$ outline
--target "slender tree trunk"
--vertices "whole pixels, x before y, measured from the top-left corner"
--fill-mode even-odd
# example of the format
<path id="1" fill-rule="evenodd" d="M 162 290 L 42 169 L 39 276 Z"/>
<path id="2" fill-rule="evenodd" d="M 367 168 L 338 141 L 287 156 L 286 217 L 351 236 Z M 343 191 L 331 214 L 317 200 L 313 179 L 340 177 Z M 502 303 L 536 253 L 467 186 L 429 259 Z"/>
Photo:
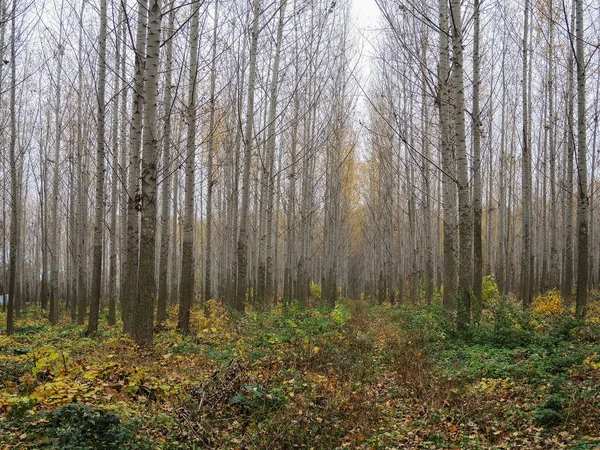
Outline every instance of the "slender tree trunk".
<path id="1" fill-rule="evenodd" d="M 78 294 L 77 305 L 77 325 L 83 325 L 85 318 L 88 299 L 87 250 L 87 177 L 84 159 L 85 146 L 83 140 L 83 64 L 83 25 L 80 24 L 78 48 L 78 86 L 77 109 L 77 153 L 78 217 L 78 275 L 77 290 Z M 82 18 L 85 11 L 86 0 L 82 0 L 80 14 Z"/>
<path id="2" fill-rule="evenodd" d="M 6 258 L 7 254 L 7 241 L 6 220 L 3 220 L 2 229 L 2 292 L 3 296 L 2 307 L 2 312 L 6 312 L 6 299 L 5 295 L 9 283 L 7 281 L 7 262 Z M 3 218 L 7 217 L 6 205 L 7 203 L 7 177 L 5 173 L 3 173 L 2 194 L 2 209 L 1 213 Z M 0 61 L 4 61 L 5 39 L 5 34 L 6 26 L 2 26 L 0 29 Z M 4 0 L 0 0 L 0 21 L 5 24 L 6 16 L 6 4 Z M 40 212 L 42 232 L 42 242 L 43 240 L 44 233 L 43 206 L 43 197 L 40 195 Z M 3 80 L 4 68 L 5 64 L 0 64 L 0 80 Z M 0 91 L 0 102 L 2 102 L 2 94 Z M 43 171 L 41 171 L 41 176 L 43 176 Z M 43 243 L 41 247 L 43 253 Z M 40 180 L 40 184 L 42 185 L 42 180 Z"/>
<path id="3" fill-rule="evenodd" d="M 90 308 L 87 335 L 97 331 L 101 296 L 101 283 L 103 252 L 104 193 L 105 171 L 105 163 L 104 159 L 105 149 L 105 97 L 106 75 L 106 44 L 107 10 L 106 0 L 100 0 L 100 25 L 98 71 L 98 91 L 97 98 L 98 104 L 96 176 L 96 197 L 93 246 L 92 277 Z"/>
<path id="4" fill-rule="evenodd" d="M 291 127 L 290 158 L 288 163 L 289 171 L 288 180 L 286 230 L 286 259 L 284 273 L 283 301 L 289 304 L 296 298 L 303 304 L 304 298 L 298 296 L 297 287 L 297 282 L 300 276 L 296 270 L 296 217 L 296 165 L 298 141 L 298 136 L 300 101 L 298 89 L 295 91 L 293 100 L 294 104 L 293 108 L 293 117 Z M 295 39 L 294 76 L 294 84 L 298 86 L 299 78 L 299 60 L 297 39 Z"/>
<path id="5" fill-rule="evenodd" d="M 569 60 L 567 64 L 567 82 L 568 86 L 567 99 L 567 125 L 566 168 L 566 175 L 564 195 L 565 206 L 564 207 L 564 216 L 565 224 L 564 228 L 565 236 L 565 243 L 563 263 L 563 280 L 561 290 L 561 296 L 569 302 L 572 300 L 573 278 L 573 186 L 574 163 L 573 162 L 575 145 L 574 138 L 575 131 L 574 120 L 574 83 L 573 70 L 574 54 L 570 53 Z M 575 21 L 575 2 L 572 3 L 571 25 L 570 29 L 573 30 Z"/>
<path id="6" fill-rule="evenodd" d="M 423 200 L 422 204 L 423 210 L 424 225 L 425 269 L 425 298 L 427 305 L 431 304 L 433 297 L 434 280 L 433 265 L 433 254 L 432 250 L 433 242 L 431 230 L 432 216 L 431 212 L 430 185 L 431 184 L 429 166 L 430 155 L 429 146 L 429 114 L 427 102 L 426 67 L 426 59 L 428 44 L 427 28 L 423 23 L 422 35 L 421 70 L 422 78 L 421 91 L 422 113 L 422 164 L 423 190 L 422 194 Z M 386 220 L 385 233 L 386 237 L 386 241 L 391 241 L 389 234 L 392 230 L 389 227 L 389 220 Z M 388 196 L 387 191 L 392 177 L 386 177 L 386 199 Z M 389 270 L 389 260 L 386 264 L 386 270 Z M 385 202 L 384 208 L 390 207 Z M 391 253 L 386 249 L 386 256 Z M 389 277 L 386 275 L 386 286 Z M 386 210 L 386 219 L 388 215 Z"/>
<path id="7" fill-rule="evenodd" d="M 121 45 L 121 61 L 119 61 L 122 84 L 120 95 L 121 108 L 120 112 L 121 116 L 120 131 L 120 151 L 121 155 L 119 171 L 121 188 L 120 196 L 119 229 L 120 235 L 119 258 L 120 269 L 119 290 L 120 298 L 123 299 L 123 287 L 126 280 L 126 263 L 128 243 L 127 222 L 128 198 L 128 176 L 127 171 L 128 149 L 127 129 L 128 115 L 127 105 L 128 87 L 128 83 L 125 82 L 126 78 L 126 48 L 128 24 L 127 20 L 122 20 Z M 122 311 L 124 305 L 121 304 Z"/>
<path id="8" fill-rule="evenodd" d="M 41 309 L 46 310 L 48 306 L 48 252 L 49 248 L 48 235 L 48 219 L 47 204 L 48 190 L 47 185 L 48 181 L 47 158 L 47 149 L 45 144 L 44 146 L 40 146 L 40 174 L 41 178 L 40 199 L 41 236 L 42 252 L 41 296 Z M 48 123 L 48 134 L 50 131 L 50 127 Z M 47 135 L 47 141 L 49 140 Z"/>
<path id="9" fill-rule="evenodd" d="M 62 26 L 59 35 L 58 47 L 56 51 L 57 59 L 56 73 L 55 124 L 54 171 L 52 189 L 52 209 L 51 213 L 52 221 L 51 250 L 51 269 L 50 292 L 50 301 L 49 316 L 50 322 L 54 325 L 58 322 L 59 314 L 59 253 L 60 251 L 58 239 L 60 232 L 61 223 L 58 219 L 59 199 L 60 158 L 61 136 L 61 116 L 62 112 L 61 101 L 61 90 L 62 66 L 64 51 L 62 40 Z"/>
<path id="10" fill-rule="evenodd" d="M 190 31 L 191 35 L 189 59 L 190 63 L 187 116 L 188 123 L 187 134 L 185 174 L 185 194 L 182 257 L 179 313 L 178 320 L 178 329 L 186 334 L 189 330 L 190 311 L 194 298 L 195 262 L 194 257 L 194 180 L 196 117 L 197 80 L 198 62 L 198 52 L 199 4 L 194 2 L 191 6 L 193 13 Z"/>
<path id="11" fill-rule="evenodd" d="M 126 263 L 124 283 L 121 287 L 121 300 L 123 324 L 125 333 L 132 333 L 135 320 L 133 314 L 138 288 L 139 240 L 139 212 L 141 208 L 140 175 L 139 169 L 140 147 L 142 139 L 142 124 L 144 104 L 143 94 L 144 90 L 144 60 L 146 40 L 146 33 L 148 0 L 138 0 L 137 27 L 135 55 L 133 96 L 132 103 L 132 116 L 130 128 L 130 157 L 128 181 L 127 237 Z"/>
<path id="12" fill-rule="evenodd" d="M 145 78 L 144 93 L 145 105 L 143 150 L 141 180 L 142 185 L 140 251 L 138 289 L 135 306 L 135 323 L 133 327 L 133 339 L 139 344 L 147 344 L 152 341 L 156 295 L 155 262 L 156 240 L 156 210 L 157 160 L 160 137 L 157 128 L 158 71 L 160 51 L 160 30 L 162 14 L 160 0 L 150 0 L 148 16 L 148 29 L 146 45 Z"/>
<path id="13" fill-rule="evenodd" d="M 180 163 L 176 158 L 173 179 L 173 188 L 172 211 L 173 217 L 172 221 L 171 264 L 171 284 L 169 297 L 171 304 L 178 302 L 179 298 L 179 264 L 180 258 L 178 238 L 179 220 L 179 184 Z M 179 137 L 180 133 L 177 134 Z"/>
<path id="14" fill-rule="evenodd" d="M 529 124 L 528 71 L 529 41 L 528 37 L 529 29 L 529 2 L 525 2 L 523 41 L 523 77 L 522 81 L 523 135 L 522 164 L 522 186 L 523 191 L 522 206 L 522 246 L 521 269 L 521 296 L 523 304 L 523 308 L 527 308 L 531 301 L 531 291 L 530 287 L 532 275 L 530 271 L 531 267 L 531 231 L 530 227 L 531 217 L 531 150 L 529 146 L 530 141 L 529 136 Z"/>
<path id="15" fill-rule="evenodd" d="M 283 30 L 287 0 L 282 0 L 279 12 L 280 13 L 277 31 L 275 55 L 274 56 L 272 82 L 270 88 L 268 131 L 266 146 L 267 150 L 267 160 L 269 172 L 267 180 L 268 184 L 268 192 L 266 218 L 266 239 L 267 243 L 266 254 L 266 280 L 265 299 L 270 304 L 273 297 L 273 240 L 277 238 L 277 228 L 273 234 L 273 220 L 274 198 L 275 181 L 274 172 L 274 159 L 276 131 L 277 104 L 280 60 L 281 50 L 283 39 Z"/>
<path id="16" fill-rule="evenodd" d="M 587 183 L 586 102 L 586 67 L 584 57 L 584 32 L 583 9 L 583 0 L 575 0 L 576 16 L 576 45 L 578 124 L 578 151 L 577 155 L 578 191 L 577 223 L 578 231 L 578 253 L 576 299 L 576 317 L 581 320 L 585 319 L 587 306 L 588 272 L 588 213 L 589 203 Z"/>
<path id="17" fill-rule="evenodd" d="M 158 300 L 157 305 L 157 322 L 162 323 L 166 321 L 167 315 L 168 291 L 168 269 L 170 242 L 170 202 L 172 174 L 174 170 L 171 159 L 171 122 L 172 94 L 173 37 L 174 33 L 175 5 L 171 2 L 169 12 L 167 29 L 165 35 L 166 46 L 164 108 L 164 122 L 162 148 L 162 164 L 163 180 L 161 208 L 161 227 Z"/>
<path id="18" fill-rule="evenodd" d="M 17 137 L 16 98 L 16 50 L 15 46 L 16 40 L 16 10 L 17 0 L 13 0 L 11 16 L 11 65 L 10 108 L 10 139 L 9 156 L 11 187 L 11 218 L 10 241 L 9 272 L 9 284 L 7 308 L 6 331 L 7 335 L 13 334 L 14 330 L 14 322 L 15 298 L 17 294 L 17 254 L 19 246 L 20 236 L 20 230 L 18 221 L 19 211 L 19 198 L 16 149 Z"/>
<path id="19" fill-rule="evenodd" d="M 119 131 L 118 127 L 119 111 L 118 105 L 120 86 L 120 76 L 117 69 L 114 74 L 114 102 L 112 122 L 112 168 L 111 205 L 110 218 L 109 281 L 108 298 L 109 302 L 108 319 L 108 324 L 112 326 L 116 321 L 117 278 L 117 238 L 118 240 L 117 225 L 118 193 L 119 177 L 118 169 L 119 165 Z M 118 66 L 121 61 L 120 49 L 121 49 L 121 28 L 120 24 L 123 19 L 123 11 L 120 7 L 119 18 L 119 24 L 117 27 L 117 32 L 115 50 L 115 59 Z"/>
<path id="20" fill-rule="evenodd" d="M 213 162 L 215 150 L 215 117 L 216 101 L 215 96 L 217 68 L 217 46 L 218 26 L 219 2 L 216 0 L 214 8 L 214 24 L 212 48 L 211 76 L 210 87 L 210 110 L 209 125 L 208 148 L 207 174 L 208 178 L 207 183 L 206 226 L 206 251 L 205 274 L 205 289 L 204 296 L 206 302 L 212 298 L 211 272 L 212 266 L 212 231 L 213 187 L 216 182 L 213 177 Z"/>
<path id="21" fill-rule="evenodd" d="M 480 114 L 480 57 L 479 53 L 480 27 L 480 0 L 474 0 L 474 31 L 473 54 L 473 103 L 472 122 L 473 144 L 473 253 L 473 266 L 474 270 L 473 275 L 473 314 L 476 321 L 479 321 L 482 309 L 482 288 L 483 266 L 482 233 L 482 186 L 481 163 L 481 128 L 482 126 Z"/>
<path id="22" fill-rule="evenodd" d="M 549 0 L 549 7 L 549 73 L 548 90 L 549 98 L 548 102 L 549 114 L 549 140 L 550 188 L 550 253 L 549 288 L 554 289 L 559 286 L 559 270 L 558 249 L 557 234 L 558 230 L 556 205 L 557 201 L 556 184 L 556 155 L 555 132 L 554 99 L 555 95 L 554 90 L 554 35 L 553 0 Z"/>
<path id="23" fill-rule="evenodd" d="M 254 118 L 254 104 L 256 69 L 256 64 L 258 49 L 258 44 L 260 9 L 260 0 L 253 0 L 253 19 L 251 41 L 248 82 L 248 92 L 246 121 L 244 137 L 244 167 L 242 183 L 242 199 L 238 241 L 237 252 L 237 287 L 235 309 L 239 311 L 243 311 L 245 306 L 247 287 L 248 269 L 248 226 L 250 183 L 250 169 L 253 140 Z"/>
<path id="24" fill-rule="evenodd" d="M 457 310 L 457 326 L 462 329 L 469 323 L 471 314 L 472 261 L 472 248 L 473 238 L 471 210 L 469 195 L 469 188 L 468 165 L 466 149 L 465 123 L 464 114 L 465 106 L 464 97 L 463 52 L 463 36 L 460 0 L 451 0 L 451 12 L 453 28 L 453 80 L 455 112 L 455 132 L 459 206 L 459 290 Z"/>
<path id="25" fill-rule="evenodd" d="M 450 108 L 449 79 L 450 75 L 449 66 L 449 44 L 448 11 L 447 0 L 440 0 L 439 4 L 440 26 L 440 56 L 438 81 L 440 97 L 439 101 L 441 146 L 443 165 L 443 198 L 444 212 L 443 217 L 444 265 L 443 274 L 444 286 L 443 305 L 446 310 L 454 310 L 456 306 L 456 257 L 455 253 L 456 237 L 455 231 L 456 227 L 455 210 L 454 181 L 452 177 L 453 170 L 452 155 L 450 140 Z"/>

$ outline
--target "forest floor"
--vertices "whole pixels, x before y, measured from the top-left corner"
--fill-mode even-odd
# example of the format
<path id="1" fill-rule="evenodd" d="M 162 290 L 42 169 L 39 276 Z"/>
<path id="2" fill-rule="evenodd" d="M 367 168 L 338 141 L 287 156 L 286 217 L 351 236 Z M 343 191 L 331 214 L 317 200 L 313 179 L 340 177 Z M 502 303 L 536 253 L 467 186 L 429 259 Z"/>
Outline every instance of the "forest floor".
<path id="1" fill-rule="evenodd" d="M 139 348 L 116 327 L 103 326 L 98 334 L 85 338 L 83 326 L 73 325 L 66 316 L 58 327 L 51 327 L 38 311 L 26 311 L 12 337 L 0 329 L 0 448 L 111 449 L 287 449 L 291 448 L 438 449 L 551 449 L 555 448 L 600 449 L 600 300 L 592 298 L 587 323 L 577 323 L 553 292 L 537 300 L 531 311 L 521 312 L 517 302 L 496 296 L 488 301 L 480 323 L 459 334 L 450 326 L 439 307 L 374 305 L 363 301 L 341 301 L 333 311 L 322 308 L 278 307 L 267 313 L 232 317 L 218 304 L 212 303 L 208 317 L 199 310 L 193 312 L 193 333 L 183 336 L 175 331 L 175 310 L 166 325 L 157 328 L 153 346 Z"/>

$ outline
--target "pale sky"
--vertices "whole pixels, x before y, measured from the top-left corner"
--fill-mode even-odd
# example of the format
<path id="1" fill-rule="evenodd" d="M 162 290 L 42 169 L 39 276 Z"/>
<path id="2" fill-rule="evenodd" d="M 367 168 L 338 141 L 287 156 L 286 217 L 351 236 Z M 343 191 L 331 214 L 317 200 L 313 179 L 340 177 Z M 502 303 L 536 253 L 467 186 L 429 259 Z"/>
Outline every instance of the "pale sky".
<path id="1" fill-rule="evenodd" d="M 373 47 L 376 34 L 375 28 L 379 22 L 380 15 L 378 7 L 375 0 L 352 0 L 352 21 L 355 28 L 353 31 L 355 41 L 360 58 L 358 69 L 358 76 L 360 79 L 360 89 L 368 90 L 368 85 L 369 75 L 371 71 L 371 57 L 374 53 Z M 359 138 L 356 154 L 361 161 L 368 155 L 369 141 L 369 134 L 365 128 L 361 126 L 359 129 Z M 361 90 L 357 99 L 356 110 L 363 125 L 369 111 L 368 100 Z"/>

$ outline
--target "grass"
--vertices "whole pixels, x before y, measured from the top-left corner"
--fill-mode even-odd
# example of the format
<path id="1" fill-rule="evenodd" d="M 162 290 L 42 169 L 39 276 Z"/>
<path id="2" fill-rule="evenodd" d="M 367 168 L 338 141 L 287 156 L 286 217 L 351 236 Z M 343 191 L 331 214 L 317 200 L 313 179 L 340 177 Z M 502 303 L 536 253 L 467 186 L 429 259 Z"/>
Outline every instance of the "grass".
<path id="1" fill-rule="evenodd" d="M 154 346 L 140 349 L 117 328 L 104 326 L 94 338 L 84 338 L 84 328 L 72 325 L 65 316 L 58 327 L 51 327 L 38 311 L 27 311 L 13 336 L 0 336 L 0 448 L 204 449 L 373 448 L 451 448 L 468 449 L 501 448 L 561 448 L 592 449 L 600 446 L 600 335 L 597 300 L 592 301 L 590 318 L 586 324 L 575 322 L 553 293 L 537 300 L 531 311 L 521 312 L 515 302 L 497 295 L 492 286 L 481 322 L 458 334 L 440 307 L 374 305 L 361 301 L 343 301 L 332 311 L 326 308 L 304 308 L 296 304 L 233 319 L 217 302 L 211 305 L 209 317 L 198 309 L 192 314 L 193 332 L 185 336 L 175 332 L 175 310 L 166 325 L 157 329 Z"/>

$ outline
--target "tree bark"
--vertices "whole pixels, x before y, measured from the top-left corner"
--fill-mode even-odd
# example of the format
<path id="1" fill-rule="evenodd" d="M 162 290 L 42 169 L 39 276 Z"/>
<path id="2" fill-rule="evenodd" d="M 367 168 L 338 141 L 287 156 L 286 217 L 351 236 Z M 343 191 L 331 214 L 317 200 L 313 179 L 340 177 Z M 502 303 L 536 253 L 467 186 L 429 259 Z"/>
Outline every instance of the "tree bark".
<path id="1" fill-rule="evenodd" d="M 450 74 L 449 67 L 449 44 L 448 11 L 447 0 L 440 0 L 439 4 L 440 42 L 440 55 L 438 81 L 441 147 L 443 164 L 443 240 L 444 265 L 443 270 L 444 289 L 443 300 L 444 309 L 453 311 L 456 307 L 456 276 L 457 278 L 455 249 L 456 243 L 456 206 L 454 189 L 452 154 L 450 140 L 450 106 L 449 83 Z"/>
<path id="2" fill-rule="evenodd" d="M 166 48 L 165 67 L 164 120 L 162 143 L 162 165 L 163 179 L 161 207 L 161 228 L 159 274 L 159 282 L 157 308 L 157 322 L 162 323 L 166 321 L 167 315 L 168 291 L 168 272 L 170 241 L 170 207 L 171 181 L 174 171 L 171 159 L 171 111 L 173 106 L 172 95 L 173 38 L 174 34 L 175 6 L 172 2 L 169 12 L 167 29 L 165 35 Z"/>
<path id="3" fill-rule="evenodd" d="M 98 90 L 97 97 L 98 105 L 97 126 L 96 189 L 95 195 L 96 199 L 93 244 L 92 278 L 89 319 L 87 331 L 88 335 L 97 331 L 100 305 L 103 250 L 104 208 L 105 156 L 105 98 L 106 76 L 106 44 L 107 10 L 106 0 L 100 0 L 100 25 L 98 71 Z"/>
<path id="4" fill-rule="evenodd" d="M 529 132 L 530 132 L 529 121 L 529 100 L 528 71 L 529 41 L 528 37 L 529 29 L 529 2 L 525 2 L 523 41 L 523 63 L 522 96 L 523 120 L 522 174 L 522 186 L 523 191 L 522 206 L 522 245 L 521 268 L 521 297 L 524 309 L 530 305 L 531 301 L 531 263 L 531 231 L 530 227 L 531 221 L 531 154 Z"/>
<path id="5" fill-rule="evenodd" d="M 109 281 L 108 298 L 109 302 L 108 315 L 108 324 L 111 326 L 115 325 L 116 321 L 117 281 L 117 262 L 118 258 L 117 247 L 118 234 L 117 229 L 118 192 L 119 180 L 119 131 L 118 126 L 119 112 L 118 103 L 119 105 L 120 79 L 118 68 L 121 62 L 121 33 L 122 27 L 117 25 L 115 45 L 115 58 L 117 65 L 117 69 L 114 73 L 114 102 L 111 134 L 112 160 L 111 177 L 112 175 L 111 198 L 110 224 L 109 273 Z M 123 10 L 119 7 L 119 25 L 123 20 Z"/>
<path id="6" fill-rule="evenodd" d="M 585 319 L 587 306 L 588 274 L 588 215 L 589 203 L 587 181 L 586 100 L 586 70 L 584 56 L 584 32 L 583 9 L 583 0 L 575 0 L 576 18 L 576 52 L 577 74 L 578 148 L 577 160 L 578 186 L 578 202 L 577 213 L 578 235 L 578 252 L 576 298 L 576 317 L 581 320 Z"/>
<path id="7" fill-rule="evenodd" d="M 158 147 L 160 138 L 157 128 L 158 70 L 160 51 L 160 30 L 162 14 L 160 0 L 150 0 L 149 4 L 146 49 L 144 96 L 145 102 L 143 149 L 141 180 L 142 187 L 141 194 L 141 218 L 140 251 L 138 283 L 138 292 L 134 310 L 135 320 L 132 336 L 137 343 L 143 345 L 151 343 L 153 338 L 154 313 L 156 297 L 155 262 L 156 238 L 156 205 L 157 165 Z"/>
<path id="8" fill-rule="evenodd" d="M 250 53 L 248 84 L 248 93 L 246 119 L 244 138 L 244 166 L 242 184 L 242 199 L 237 250 L 237 287 L 235 309 L 239 311 L 244 311 L 246 299 L 248 271 L 248 226 L 250 183 L 250 169 L 253 143 L 255 83 L 256 73 L 256 65 L 258 49 L 259 24 L 260 12 L 260 0 L 253 0 L 253 16 Z"/>
<path id="9" fill-rule="evenodd" d="M 574 56 L 571 51 L 567 65 L 567 99 L 566 103 L 567 121 L 566 171 L 564 195 L 564 225 L 565 241 L 563 263 L 563 281 L 561 287 L 561 295 L 566 301 L 570 303 L 572 299 L 573 279 L 573 209 L 572 205 L 573 201 L 573 188 L 575 140 L 574 136 L 575 132 L 574 119 L 574 83 L 573 70 Z M 571 23 L 570 29 L 573 30 L 575 22 L 575 2 L 572 2 Z"/>
<path id="10" fill-rule="evenodd" d="M 144 90 L 144 57 L 145 53 L 148 0 L 138 0 L 137 26 L 134 68 L 135 72 L 132 99 L 132 116 L 130 128 L 129 145 L 130 159 L 128 181 L 127 235 L 125 274 L 121 288 L 121 303 L 124 332 L 132 334 L 135 320 L 134 313 L 134 308 L 137 297 L 138 281 L 139 243 L 139 212 L 141 208 L 140 175 L 139 161 L 140 157 L 140 147 L 142 139 L 142 124 L 144 104 L 143 94 Z"/>
<path id="11" fill-rule="evenodd" d="M 469 323 L 471 314 L 472 262 L 472 248 L 473 238 L 471 209 L 469 195 L 468 161 L 467 160 L 464 111 L 465 107 L 464 96 L 463 53 L 463 33 L 460 0 L 451 0 L 451 12 L 453 28 L 453 80 L 455 115 L 455 131 L 459 208 L 459 289 L 457 311 L 457 328 L 463 328 Z"/>
<path id="12" fill-rule="evenodd" d="M 217 44 L 219 4 L 218 0 L 216 0 L 214 8 L 214 24 L 212 48 L 211 77 L 209 98 L 210 104 L 208 147 L 207 176 L 207 193 L 206 216 L 206 246 L 205 279 L 204 294 L 205 302 L 212 298 L 211 272 L 212 266 L 212 231 L 213 226 L 212 222 L 213 196 L 213 187 L 216 182 L 213 177 L 213 162 L 215 151 L 215 117 L 216 101 L 215 97 L 217 66 Z"/>
<path id="13" fill-rule="evenodd" d="M 11 41 L 10 46 L 11 62 L 10 111 L 10 139 L 9 156 L 11 187 L 11 217 L 10 240 L 9 273 L 9 284 L 7 308 L 6 331 L 7 335 L 13 334 L 14 330 L 14 314 L 17 291 L 17 254 L 19 246 L 20 236 L 20 231 L 18 219 L 19 213 L 19 190 L 17 172 L 17 159 L 16 154 L 17 132 L 16 103 L 16 19 L 16 10 L 17 0 L 13 0 L 11 16 Z"/>
<path id="14" fill-rule="evenodd" d="M 188 94 L 187 117 L 188 124 L 186 150 L 184 215 L 180 295 L 178 323 L 178 329 L 186 334 L 189 330 L 190 311 L 194 298 L 195 271 L 194 248 L 194 178 L 195 150 L 197 81 L 198 63 L 198 48 L 199 4 L 194 2 L 191 6 L 193 13 L 190 31 L 191 36 L 189 57 L 190 65 Z"/>
<path id="15" fill-rule="evenodd" d="M 473 307 L 473 313 L 475 321 L 479 321 L 483 307 L 482 300 L 483 259 L 482 238 L 482 186 L 481 163 L 481 128 L 482 126 L 480 114 L 480 56 L 479 52 L 480 44 L 480 0 L 474 0 L 473 74 L 473 101 L 472 122 L 473 144 L 473 248 L 473 298 L 474 302 Z"/>
<path id="16" fill-rule="evenodd" d="M 52 187 L 52 203 L 51 220 L 52 224 L 51 247 L 51 270 L 49 320 L 54 325 L 58 322 L 59 310 L 59 246 L 58 237 L 60 233 L 60 224 L 58 220 L 59 200 L 60 156 L 61 138 L 61 108 L 61 92 L 62 64 L 64 52 L 62 41 L 62 25 L 59 32 L 58 47 L 56 50 L 56 58 L 57 64 L 56 68 L 55 127 L 54 166 L 54 171 Z"/>

